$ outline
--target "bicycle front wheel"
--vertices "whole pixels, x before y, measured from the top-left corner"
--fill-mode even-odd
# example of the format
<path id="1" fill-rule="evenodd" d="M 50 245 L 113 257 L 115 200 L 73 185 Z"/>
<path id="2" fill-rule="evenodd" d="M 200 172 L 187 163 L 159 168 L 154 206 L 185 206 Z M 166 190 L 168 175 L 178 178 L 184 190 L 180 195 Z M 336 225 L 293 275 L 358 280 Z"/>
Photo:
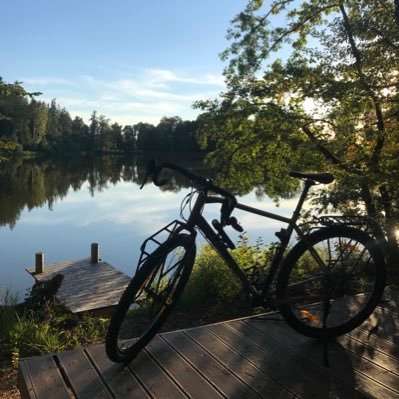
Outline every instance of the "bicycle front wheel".
<path id="1" fill-rule="evenodd" d="M 195 258 L 196 250 L 194 239 L 191 235 L 183 234 L 176 234 L 158 247 L 141 266 L 125 290 L 111 319 L 106 338 L 105 348 L 108 356 L 113 362 L 129 363 L 147 344 L 159 330 L 167 318 L 182 292 L 189 278 Z"/>
<path id="2" fill-rule="evenodd" d="M 312 337 L 333 337 L 345 334 L 362 324 L 372 313 L 380 300 L 385 286 L 386 271 L 384 258 L 374 239 L 364 232 L 356 229 L 344 226 L 334 226 L 315 231 L 299 242 L 289 253 L 283 264 L 278 276 L 276 297 L 281 314 L 288 324 L 298 332 L 304 335 Z"/>

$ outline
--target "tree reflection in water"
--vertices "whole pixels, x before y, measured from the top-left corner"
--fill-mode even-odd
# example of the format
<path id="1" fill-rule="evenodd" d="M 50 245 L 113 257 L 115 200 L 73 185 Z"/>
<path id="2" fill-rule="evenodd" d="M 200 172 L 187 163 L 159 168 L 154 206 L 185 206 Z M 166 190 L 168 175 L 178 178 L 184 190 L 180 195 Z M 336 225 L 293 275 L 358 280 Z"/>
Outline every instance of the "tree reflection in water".
<path id="1" fill-rule="evenodd" d="M 115 185 L 120 182 L 133 182 L 141 185 L 149 157 L 141 156 L 133 156 L 129 158 L 109 156 L 108 157 L 40 160 L 17 158 L 3 164 L 0 170 L 0 226 L 8 226 L 12 228 L 16 225 L 24 208 L 31 210 L 36 207 L 42 207 L 46 205 L 51 209 L 55 201 L 63 198 L 67 195 L 69 190 L 78 191 L 87 182 L 91 195 L 106 190 L 109 185 Z M 162 160 L 170 160 L 192 170 L 196 173 L 209 176 L 211 171 L 202 165 L 198 154 L 191 157 L 169 154 L 165 157 L 162 153 Z M 167 178 L 168 184 L 160 188 L 164 191 L 178 192 L 182 188 L 189 187 L 189 182 L 178 175 L 169 175 Z"/>

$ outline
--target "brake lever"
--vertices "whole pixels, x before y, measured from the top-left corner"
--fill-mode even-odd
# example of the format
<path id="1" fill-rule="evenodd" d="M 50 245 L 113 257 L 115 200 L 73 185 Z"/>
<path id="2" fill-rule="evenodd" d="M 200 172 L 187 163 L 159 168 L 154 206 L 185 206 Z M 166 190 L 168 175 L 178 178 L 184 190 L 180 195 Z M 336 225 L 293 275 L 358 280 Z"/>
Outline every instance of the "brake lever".
<path id="1" fill-rule="evenodd" d="M 219 235 L 219 237 L 227 248 L 234 249 L 236 248 L 234 244 L 231 240 L 227 235 L 223 229 L 223 227 L 220 222 L 216 219 L 215 218 L 212 222 L 213 227 L 216 229 Z"/>
<path id="2" fill-rule="evenodd" d="M 230 217 L 227 224 L 234 228 L 237 231 L 242 233 L 244 231 L 243 227 L 239 224 L 236 218 L 237 217 Z"/>

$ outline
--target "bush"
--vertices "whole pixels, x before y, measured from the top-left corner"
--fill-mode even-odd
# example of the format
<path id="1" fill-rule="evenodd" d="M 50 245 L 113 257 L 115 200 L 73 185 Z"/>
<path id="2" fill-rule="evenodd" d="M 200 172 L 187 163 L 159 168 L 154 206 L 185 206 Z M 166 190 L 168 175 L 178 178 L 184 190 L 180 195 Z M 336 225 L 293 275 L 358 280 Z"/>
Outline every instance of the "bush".
<path id="1" fill-rule="evenodd" d="M 17 296 L 11 294 L 9 289 L 0 294 L 0 357 L 11 358 L 15 367 L 20 357 L 39 355 L 58 352 L 71 349 L 92 343 L 103 342 L 109 319 L 96 317 L 86 314 L 77 316 L 68 311 L 65 307 L 55 300 L 43 302 L 42 298 L 30 297 L 22 304 L 18 304 Z"/>
<path id="2" fill-rule="evenodd" d="M 197 257 L 188 283 L 179 302 L 179 306 L 189 309 L 197 308 L 223 302 L 230 302 L 235 300 L 242 296 L 242 286 L 239 280 L 228 267 L 222 259 L 209 244 L 205 244 L 201 249 Z M 265 248 L 260 240 L 254 245 L 250 245 L 246 237 L 242 236 L 241 240 L 238 244 L 236 249 L 231 251 L 231 254 L 237 262 L 251 277 L 258 284 L 262 280 L 264 275 L 268 270 L 269 260 L 271 253 L 271 248 Z"/>

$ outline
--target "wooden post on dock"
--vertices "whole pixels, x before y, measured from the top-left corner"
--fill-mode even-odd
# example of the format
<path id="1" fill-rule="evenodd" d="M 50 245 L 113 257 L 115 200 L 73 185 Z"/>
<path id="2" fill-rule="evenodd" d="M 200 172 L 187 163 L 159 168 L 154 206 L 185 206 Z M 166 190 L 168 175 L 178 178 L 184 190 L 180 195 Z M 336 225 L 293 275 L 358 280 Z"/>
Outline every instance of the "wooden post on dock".
<path id="1" fill-rule="evenodd" d="M 92 243 L 91 246 L 91 262 L 94 263 L 98 263 L 100 258 L 99 257 L 99 244 L 97 243 Z"/>
<path id="2" fill-rule="evenodd" d="M 35 274 L 39 274 L 43 273 L 44 269 L 44 253 L 42 252 L 37 252 L 35 255 Z"/>

